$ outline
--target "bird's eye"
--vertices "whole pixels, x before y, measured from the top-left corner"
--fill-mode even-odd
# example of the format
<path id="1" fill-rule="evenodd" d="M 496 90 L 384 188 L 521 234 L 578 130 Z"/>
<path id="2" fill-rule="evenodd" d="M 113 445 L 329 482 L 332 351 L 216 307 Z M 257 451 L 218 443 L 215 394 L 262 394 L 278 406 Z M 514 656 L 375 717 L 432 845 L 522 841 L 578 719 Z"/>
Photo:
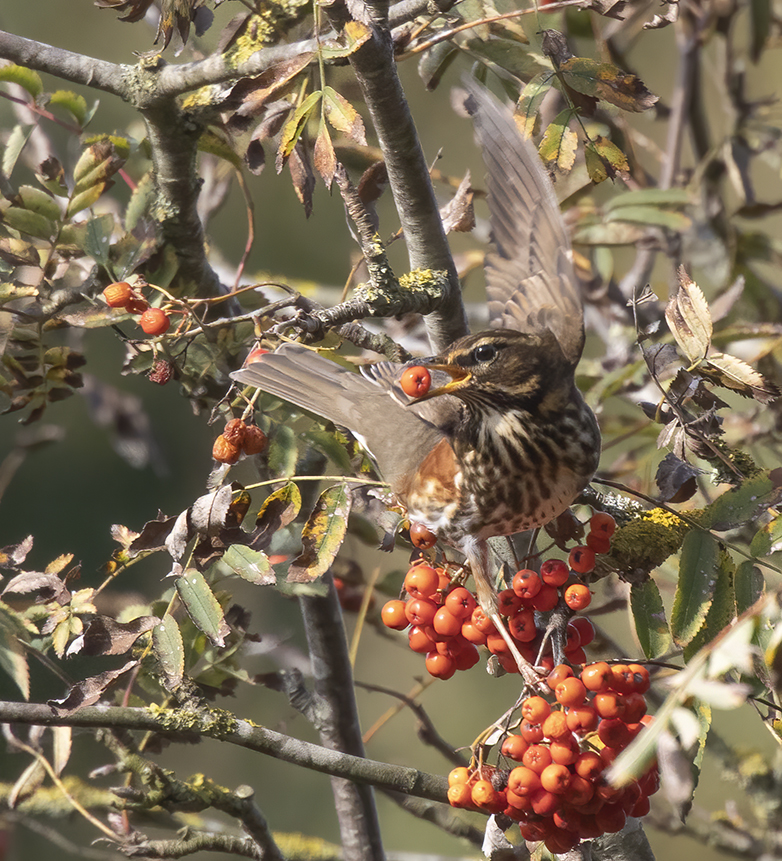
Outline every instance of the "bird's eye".
<path id="1" fill-rule="evenodd" d="M 483 344 L 475 348 L 473 354 L 475 361 L 482 363 L 490 362 L 497 356 L 497 348 L 491 344 Z"/>

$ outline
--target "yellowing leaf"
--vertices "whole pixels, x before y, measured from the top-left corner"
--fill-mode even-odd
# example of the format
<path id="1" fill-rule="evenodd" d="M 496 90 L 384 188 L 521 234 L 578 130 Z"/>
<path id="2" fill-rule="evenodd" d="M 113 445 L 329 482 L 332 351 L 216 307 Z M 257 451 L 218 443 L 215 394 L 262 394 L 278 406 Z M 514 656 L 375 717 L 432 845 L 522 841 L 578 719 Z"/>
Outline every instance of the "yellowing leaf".
<path id="1" fill-rule="evenodd" d="M 670 329 L 680 347 L 693 365 L 698 364 L 705 356 L 710 346 L 712 333 L 712 323 L 709 308 L 702 291 L 687 275 L 683 267 L 678 270 L 679 286 L 677 292 L 669 299 L 664 313 Z"/>
<path id="2" fill-rule="evenodd" d="M 523 138 L 528 139 L 533 135 L 539 109 L 544 98 L 551 88 L 554 74 L 550 72 L 541 72 L 536 75 L 526 84 L 519 97 L 514 114 L 514 119 Z"/>
<path id="3" fill-rule="evenodd" d="M 589 141 L 585 147 L 585 157 L 587 170 L 590 178 L 594 183 L 599 183 L 610 177 L 612 179 L 618 174 L 629 172 L 629 167 L 626 156 L 617 146 L 607 139 L 598 135 L 594 141 Z"/>
<path id="4" fill-rule="evenodd" d="M 285 124 L 282 130 L 277 156 L 277 170 L 280 171 L 285 162 L 289 157 L 299 139 L 312 112 L 319 102 L 323 93 L 319 90 L 312 93 L 298 106 L 293 115 Z"/>
<path id="5" fill-rule="evenodd" d="M 541 156 L 546 164 L 555 167 L 563 173 L 570 172 L 575 162 L 577 147 L 577 136 L 575 132 L 568 128 L 567 123 L 570 118 L 570 110 L 561 112 L 547 128 L 540 143 L 539 150 Z"/>
<path id="6" fill-rule="evenodd" d="M 289 569 L 287 578 L 289 582 L 310 582 L 318 578 L 330 567 L 345 536 L 351 500 L 345 485 L 340 484 L 326 489 L 321 495 L 302 532 L 303 551 L 293 562 Z"/>
<path id="7" fill-rule="evenodd" d="M 349 20 L 337 39 L 325 40 L 320 43 L 320 50 L 324 59 L 334 59 L 347 57 L 360 48 L 371 37 L 371 32 L 368 26 L 358 21 Z"/>
<path id="8" fill-rule="evenodd" d="M 362 118 L 351 104 L 339 93 L 330 86 L 326 86 L 323 91 L 325 115 L 329 122 L 337 131 L 341 131 L 349 138 L 362 146 L 366 146 L 366 136 Z"/>
<path id="9" fill-rule="evenodd" d="M 562 62 L 558 69 L 559 74 L 564 82 L 578 92 L 604 100 L 626 111 L 639 112 L 649 109 L 658 101 L 658 97 L 651 93 L 637 76 L 626 73 L 611 63 L 600 63 L 587 58 L 572 57 Z"/>

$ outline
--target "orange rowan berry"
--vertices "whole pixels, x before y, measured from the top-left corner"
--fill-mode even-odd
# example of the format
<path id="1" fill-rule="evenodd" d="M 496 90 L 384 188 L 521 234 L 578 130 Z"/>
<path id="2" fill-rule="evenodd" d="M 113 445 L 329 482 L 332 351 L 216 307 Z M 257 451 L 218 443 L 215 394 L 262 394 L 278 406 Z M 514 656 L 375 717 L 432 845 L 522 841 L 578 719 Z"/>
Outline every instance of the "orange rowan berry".
<path id="1" fill-rule="evenodd" d="M 480 631 L 474 623 L 470 621 L 462 623 L 461 633 L 464 638 L 470 642 L 478 646 L 485 645 L 487 640 L 487 636 L 484 632 Z"/>
<path id="2" fill-rule="evenodd" d="M 114 282 L 106 287 L 103 291 L 103 297 L 109 307 L 116 308 L 121 308 L 126 306 L 128 302 L 133 298 L 133 291 L 130 285 L 126 282 Z"/>
<path id="3" fill-rule="evenodd" d="M 414 366 L 406 369 L 402 374 L 400 378 L 400 386 L 406 395 L 414 398 L 421 397 L 429 392 L 431 381 L 431 375 L 427 368 L 419 366 Z"/>
<path id="4" fill-rule="evenodd" d="M 582 545 L 573 548 L 570 552 L 568 559 L 568 563 L 571 569 L 578 574 L 587 574 L 594 570 L 595 560 L 595 552 L 587 546 Z"/>
<path id="5" fill-rule="evenodd" d="M 561 681 L 567 678 L 573 677 L 574 673 L 571 667 L 565 664 L 559 664 L 551 670 L 546 679 L 548 685 L 552 690 L 556 690 L 556 685 Z"/>
<path id="6" fill-rule="evenodd" d="M 517 762 L 521 762 L 524 753 L 530 745 L 522 735 L 515 734 L 506 737 L 503 742 L 501 748 L 501 754 L 506 757 Z"/>
<path id="7" fill-rule="evenodd" d="M 149 308 L 141 314 L 139 324 L 144 332 L 149 335 L 156 336 L 164 334 L 170 327 L 170 318 L 161 308 Z"/>
<path id="8" fill-rule="evenodd" d="M 555 608 L 559 601 L 559 592 L 557 587 L 544 584 L 539 592 L 532 598 L 531 605 L 534 609 L 542 612 L 546 612 Z"/>
<path id="9" fill-rule="evenodd" d="M 398 599 L 389 601 L 384 605 L 381 611 L 381 620 L 386 627 L 396 630 L 404 630 L 409 625 L 405 612 L 405 602 Z"/>
<path id="10" fill-rule="evenodd" d="M 472 785 L 471 797 L 472 803 L 478 807 L 483 808 L 489 805 L 496 800 L 496 791 L 489 780 L 479 779 Z"/>
<path id="11" fill-rule="evenodd" d="M 452 615 L 461 620 L 466 619 L 472 615 L 473 611 L 477 605 L 477 601 L 471 592 L 463 587 L 456 587 L 448 593 L 445 599 L 445 607 Z"/>
<path id="12" fill-rule="evenodd" d="M 510 632 L 513 637 L 521 642 L 532 642 L 536 637 L 538 632 L 535 623 L 534 613 L 531 609 L 522 607 L 508 619 L 508 627 Z"/>
<path id="13" fill-rule="evenodd" d="M 547 746 L 540 744 L 531 744 L 523 755 L 522 760 L 523 765 L 539 774 L 552 762 L 551 754 Z"/>
<path id="14" fill-rule="evenodd" d="M 409 646 L 411 650 L 417 653 L 427 653 L 433 650 L 435 643 L 428 635 L 423 627 L 416 625 L 411 627 L 408 633 Z"/>
<path id="15" fill-rule="evenodd" d="M 591 604 L 591 593 L 589 589 L 586 585 L 579 583 L 574 583 L 566 588 L 563 596 L 565 602 L 572 610 L 579 611 L 586 609 Z"/>
<path id="16" fill-rule="evenodd" d="M 460 619 L 455 616 L 445 607 L 441 607 L 436 612 L 433 619 L 432 624 L 436 632 L 446 637 L 453 637 L 460 633 L 462 624 Z"/>
<path id="17" fill-rule="evenodd" d="M 586 704 L 569 708 L 567 714 L 567 725 L 570 730 L 580 735 L 583 735 L 596 729 L 600 718 L 594 708 Z"/>
<path id="18" fill-rule="evenodd" d="M 542 696 L 532 696 L 525 699 L 521 707 L 521 715 L 531 723 L 540 723 L 547 718 L 551 711 L 551 706 Z"/>
<path id="19" fill-rule="evenodd" d="M 214 460 L 220 463 L 233 464 L 239 460 L 240 454 L 240 449 L 231 443 L 221 434 L 215 440 L 212 450 L 212 456 Z"/>
<path id="20" fill-rule="evenodd" d="M 538 773 L 528 767 L 522 765 L 514 768 L 509 773 L 507 786 L 508 790 L 518 796 L 526 797 L 537 791 L 541 786 L 540 777 Z"/>
<path id="21" fill-rule="evenodd" d="M 447 656 L 439 654 L 436 650 L 427 654 L 425 660 L 425 665 L 428 672 L 434 677 L 445 681 L 454 675 L 456 668 L 454 660 Z"/>
<path id="22" fill-rule="evenodd" d="M 485 633 L 497 633 L 493 622 L 480 606 L 476 606 L 472 614 L 471 621 L 479 630 Z"/>
<path id="23" fill-rule="evenodd" d="M 586 780 L 593 781 L 601 774 L 605 767 L 605 764 L 598 753 L 593 751 L 584 751 L 578 757 L 574 765 L 575 773 Z"/>
<path id="24" fill-rule="evenodd" d="M 568 580 L 570 573 L 567 564 L 561 560 L 552 559 L 544 561 L 541 567 L 540 578 L 544 584 L 556 587 L 562 586 Z"/>
<path id="25" fill-rule="evenodd" d="M 612 675 L 610 667 L 606 662 L 597 662 L 587 665 L 582 671 L 580 677 L 587 690 L 595 692 L 604 691 L 608 690 L 612 681 Z"/>
<path id="26" fill-rule="evenodd" d="M 521 598 L 511 589 L 503 589 L 497 596 L 497 608 L 499 613 L 504 616 L 513 616 L 521 607 Z"/>
<path id="27" fill-rule="evenodd" d="M 592 516 L 589 522 L 589 527 L 590 531 L 596 533 L 604 535 L 610 538 L 614 534 L 616 527 L 616 523 L 613 517 L 609 514 L 602 512 L 595 512 Z"/>
<path id="28" fill-rule="evenodd" d="M 546 738 L 551 739 L 561 738 L 570 734 L 567 724 L 566 715 L 562 710 L 552 711 L 542 724 L 543 733 Z"/>
<path id="29" fill-rule="evenodd" d="M 436 604 L 429 599 L 423 598 L 418 598 L 408 601 L 406 604 L 405 611 L 407 619 L 412 625 L 423 626 L 430 626 L 438 609 Z"/>
<path id="30" fill-rule="evenodd" d="M 560 808 L 562 804 L 562 800 L 557 793 L 551 792 L 543 788 L 534 793 L 531 797 L 533 811 L 541 816 L 550 817 L 554 812 Z"/>
<path id="31" fill-rule="evenodd" d="M 576 773 L 571 774 L 571 775 L 567 796 L 568 803 L 578 807 L 584 805 L 591 799 L 594 794 L 594 783 Z"/>
<path id="32" fill-rule="evenodd" d="M 564 706 L 569 708 L 578 706 L 582 704 L 586 697 L 586 689 L 582 681 L 574 677 L 568 677 L 557 683 L 554 689 L 555 696 L 558 702 Z"/>
<path id="33" fill-rule="evenodd" d="M 595 821 L 604 833 L 616 833 L 622 830 L 626 821 L 626 815 L 620 804 L 605 804 L 595 815 Z"/>
<path id="34" fill-rule="evenodd" d="M 514 576 L 512 582 L 513 591 L 524 601 L 529 601 L 539 592 L 542 585 L 543 585 L 539 575 L 534 571 L 530 569 L 520 569 Z"/>
<path id="35" fill-rule="evenodd" d="M 552 763 L 563 765 L 569 765 L 575 762 L 580 753 L 580 749 L 572 733 L 550 741 L 549 749 L 552 757 Z"/>
<path id="36" fill-rule="evenodd" d="M 425 524 L 418 522 L 410 523 L 409 531 L 410 541 L 416 549 L 425 550 L 434 547 L 437 542 L 437 535 L 429 529 Z"/>
<path id="37" fill-rule="evenodd" d="M 621 695 L 613 692 L 596 693 L 592 700 L 592 704 L 600 717 L 611 719 L 619 717 L 623 713 L 624 703 Z"/>
<path id="38" fill-rule="evenodd" d="M 460 766 L 451 770 L 448 775 L 448 783 L 449 787 L 454 785 L 467 783 L 470 778 L 470 772 L 468 768 L 464 766 Z"/>
<path id="39" fill-rule="evenodd" d="M 520 732 L 524 740 L 529 744 L 536 744 L 542 742 L 544 738 L 544 733 L 542 725 L 538 723 L 532 723 L 524 719 L 521 723 L 520 728 Z"/>
<path id="40" fill-rule="evenodd" d="M 625 723 L 630 724 L 639 723 L 646 714 L 647 707 L 645 698 L 639 693 L 632 692 L 624 696 L 624 710 L 621 716 Z"/>
<path id="41" fill-rule="evenodd" d="M 648 669 L 642 665 L 636 663 L 628 665 L 628 669 L 634 674 L 634 684 L 632 690 L 636 693 L 643 694 L 648 691 L 650 684 L 650 677 Z"/>
<path id="42" fill-rule="evenodd" d="M 439 573 L 429 565 L 421 564 L 410 568 L 405 576 L 403 587 L 408 594 L 414 598 L 431 598 L 437 590 L 439 585 Z"/>
<path id="43" fill-rule="evenodd" d="M 466 783 L 459 783 L 449 787 L 447 794 L 449 804 L 453 807 L 458 808 L 468 808 L 472 807 L 472 787 Z"/>
<path id="44" fill-rule="evenodd" d="M 456 665 L 456 669 L 460 671 L 465 671 L 476 665 L 481 659 L 480 653 L 474 644 L 468 643 L 464 643 L 458 651 L 453 657 Z"/>
<path id="45" fill-rule="evenodd" d="M 605 554 L 609 552 L 611 548 L 611 538 L 599 533 L 591 532 L 586 536 L 586 546 L 590 548 L 596 554 Z"/>
<path id="46" fill-rule="evenodd" d="M 598 737 L 607 747 L 620 750 L 627 746 L 632 739 L 631 733 L 624 721 L 617 718 L 608 718 L 600 721 L 598 728 Z"/>

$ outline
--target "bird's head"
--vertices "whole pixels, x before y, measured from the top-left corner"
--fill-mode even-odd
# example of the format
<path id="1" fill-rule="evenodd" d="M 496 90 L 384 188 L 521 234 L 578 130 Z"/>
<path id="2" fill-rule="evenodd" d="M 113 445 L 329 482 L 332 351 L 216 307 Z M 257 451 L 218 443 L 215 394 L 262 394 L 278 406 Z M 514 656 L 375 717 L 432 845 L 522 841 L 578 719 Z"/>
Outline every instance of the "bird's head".
<path id="1" fill-rule="evenodd" d="M 426 400 L 445 394 L 456 396 L 469 406 L 489 408 L 501 410 L 516 407 L 531 409 L 539 407 L 556 408 L 559 400 L 569 394 L 573 384 L 573 365 L 565 359 L 554 335 L 548 331 L 529 333 L 506 329 L 493 329 L 465 337 L 453 343 L 444 353 L 421 362 L 421 365 L 431 370 L 444 372 L 451 377 L 449 382 L 432 389 L 417 401 Z"/>

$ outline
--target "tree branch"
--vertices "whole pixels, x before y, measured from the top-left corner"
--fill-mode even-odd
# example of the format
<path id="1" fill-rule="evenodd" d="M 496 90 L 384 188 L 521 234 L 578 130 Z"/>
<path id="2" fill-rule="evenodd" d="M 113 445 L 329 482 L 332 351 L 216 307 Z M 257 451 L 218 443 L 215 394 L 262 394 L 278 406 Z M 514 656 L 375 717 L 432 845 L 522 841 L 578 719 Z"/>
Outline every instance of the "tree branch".
<path id="1" fill-rule="evenodd" d="M 16 702 L 0 702 L 0 723 L 15 723 L 48 726 L 108 727 L 141 730 L 189 740 L 201 736 L 220 740 L 316 771 L 362 783 L 443 802 L 447 800 L 447 782 L 445 778 L 407 767 L 393 765 L 338 752 L 261 727 L 218 710 L 203 713 L 187 712 L 181 709 L 155 710 L 139 708 L 90 706 L 67 715 L 56 715 L 48 705 Z"/>

